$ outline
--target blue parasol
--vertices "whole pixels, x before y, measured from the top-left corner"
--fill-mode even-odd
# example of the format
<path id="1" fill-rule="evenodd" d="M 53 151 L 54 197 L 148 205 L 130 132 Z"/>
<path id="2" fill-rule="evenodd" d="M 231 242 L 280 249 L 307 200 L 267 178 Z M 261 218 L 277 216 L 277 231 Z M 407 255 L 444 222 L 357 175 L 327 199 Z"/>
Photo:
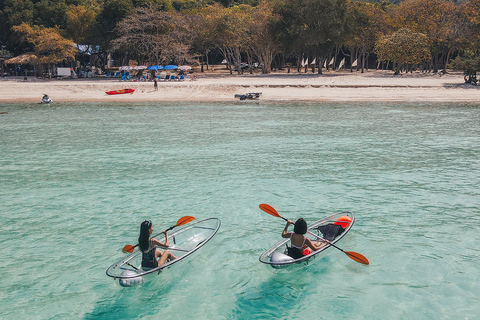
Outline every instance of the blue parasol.
<path id="1" fill-rule="evenodd" d="M 161 70 L 164 68 L 160 65 L 153 65 L 146 68 L 149 70 Z"/>
<path id="2" fill-rule="evenodd" d="M 176 69 L 179 67 L 175 65 L 166 65 L 166 66 L 162 68 L 165 70 L 171 70 Z"/>

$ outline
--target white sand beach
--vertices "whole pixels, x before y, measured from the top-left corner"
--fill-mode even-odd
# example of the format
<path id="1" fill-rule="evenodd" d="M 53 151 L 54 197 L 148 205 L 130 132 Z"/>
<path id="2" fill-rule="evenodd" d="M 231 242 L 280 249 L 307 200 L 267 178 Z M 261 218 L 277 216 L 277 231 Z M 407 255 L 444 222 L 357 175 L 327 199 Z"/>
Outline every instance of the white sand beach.
<path id="1" fill-rule="evenodd" d="M 142 82 L 124 81 L 102 77 L 82 79 L 42 80 L 31 78 L 26 81 L 4 78 L 0 80 L 0 101 L 10 103 L 39 102 L 45 92 L 55 102 L 144 102 L 167 101 L 203 102 L 214 101 L 235 101 L 234 95 L 250 92 L 262 92 L 260 100 L 271 101 L 328 101 L 333 102 L 352 101 L 447 102 L 470 102 L 475 103 L 480 101 L 480 86 L 465 84 L 461 72 L 450 72 L 444 75 L 418 73 L 395 75 L 390 71 L 369 70 L 363 73 L 358 72 L 340 71 L 325 72 L 324 75 L 280 72 L 267 75 L 229 75 L 226 71 L 213 73 L 195 73 L 199 79 L 193 81 L 193 75 L 188 75 L 185 81 L 158 81 L 159 90 L 155 92 L 152 81 Z M 136 89 L 134 94 L 108 95 L 104 92 L 126 88 Z"/>

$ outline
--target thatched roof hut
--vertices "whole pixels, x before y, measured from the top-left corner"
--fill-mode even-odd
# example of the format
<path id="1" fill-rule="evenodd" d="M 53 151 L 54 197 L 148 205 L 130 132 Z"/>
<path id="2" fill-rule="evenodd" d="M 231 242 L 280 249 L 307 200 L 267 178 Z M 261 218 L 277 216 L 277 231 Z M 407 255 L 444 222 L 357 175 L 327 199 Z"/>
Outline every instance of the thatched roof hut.
<path id="1" fill-rule="evenodd" d="M 27 53 L 20 55 L 4 61 L 5 64 L 24 64 L 33 63 L 37 62 L 38 58 L 37 56 L 32 53 Z"/>

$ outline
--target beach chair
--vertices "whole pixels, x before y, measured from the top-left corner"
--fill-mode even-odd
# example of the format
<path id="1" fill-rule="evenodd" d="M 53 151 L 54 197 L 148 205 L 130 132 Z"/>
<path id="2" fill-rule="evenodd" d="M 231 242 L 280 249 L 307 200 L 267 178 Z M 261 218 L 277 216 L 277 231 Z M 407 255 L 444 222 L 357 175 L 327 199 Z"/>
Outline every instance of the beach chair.
<path id="1" fill-rule="evenodd" d="M 171 75 L 170 79 L 173 80 L 175 80 L 175 75 Z"/>
<path id="2" fill-rule="evenodd" d="M 120 76 L 120 72 L 117 72 L 115 75 L 116 78 L 119 78 Z"/>
<path id="3" fill-rule="evenodd" d="M 170 79 L 169 75 L 166 75 L 164 79 L 166 81 Z"/>
<path id="4" fill-rule="evenodd" d="M 180 75 L 179 80 L 179 81 L 183 81 L 185 78 L 185 76 L 184 75 Z"/>
<path id="5" fill-rule="evenodd" d="M 110 77 L 110 73 L 108 71 L 106 74 L 106 77 Z"/>

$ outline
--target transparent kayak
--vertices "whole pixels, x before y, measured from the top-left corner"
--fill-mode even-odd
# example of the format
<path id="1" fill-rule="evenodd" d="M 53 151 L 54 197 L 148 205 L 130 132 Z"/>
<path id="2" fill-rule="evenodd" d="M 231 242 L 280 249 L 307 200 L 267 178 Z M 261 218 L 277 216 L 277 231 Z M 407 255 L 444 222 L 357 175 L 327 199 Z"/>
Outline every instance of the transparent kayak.
<path id="1" fill-rule="evenodd" d="M 337 213 L 316 221 L 308 226 L 308 230 L 320 237 L 328 240 L 334 244 L 346 235 L 353 225 L 355 218 L 353 213 L 346 211 Z M 290 239 L 284 238 L 271 247 L 260 256 L 259 261 L 278 269 L 300 264 L 308 264 L 315 256 L 332 246 L 329 244 L 320 249 L 302 257 L 297 259 L 294 259 L 287 255 L 287 249 L 290 244 Z M 314 242 L 318 239 L 311 234 L 307 233 L 304 235 L 309 238 Z"/>
<path id="2" fill-rule="evenodd" d="M 123 257 L 113 264 L 106 270 L 106 274 L 115 280 L 119 279 L 119 284 L 125 287 L 129 287 L 139 285 L 145 281 L 144 276 L 150 274 L 157 274 L 191 255 L 203 246 L 216 234 L 220 227 L 221 223 L 219 219 L 215 218 L 209 218 L 193 222 L 173 230 L 172 232 L 168 234 L 170 245 L 169 247 L 157 247 L 162 250 L 168 249 L 178 258 L 167 262 L 163 265 L 154 269 L 146 268 L 142 268 L 141 264 L 142 258 L 142 252 L 137 248 L 134 252 Z M 160 233 L 152 237 L 157 239 L 161 242 L 165 242 L 164 234 Z"/>

